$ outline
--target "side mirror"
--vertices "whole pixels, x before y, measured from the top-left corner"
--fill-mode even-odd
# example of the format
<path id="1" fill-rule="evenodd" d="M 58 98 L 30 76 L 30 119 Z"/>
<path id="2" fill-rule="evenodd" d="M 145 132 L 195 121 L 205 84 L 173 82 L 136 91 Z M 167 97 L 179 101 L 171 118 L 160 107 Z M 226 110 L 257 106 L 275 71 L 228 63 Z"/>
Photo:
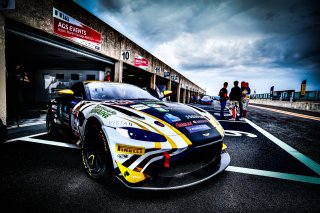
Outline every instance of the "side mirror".
<path id="1" fill-rule="evenodd" d="M 163 93 L 164 97 L 168 97 L 171 96 L 172 92 L 173 91 L 165 90 Z"/>
<path id="2" fill-rule="evenodd" d="M 74 94 L 74 92 L 72 90 L 68 89 L 62 89 L 64 90 L 60 90 L 56 92 L 60 95 L 69 95 L 73 96 Z"/>

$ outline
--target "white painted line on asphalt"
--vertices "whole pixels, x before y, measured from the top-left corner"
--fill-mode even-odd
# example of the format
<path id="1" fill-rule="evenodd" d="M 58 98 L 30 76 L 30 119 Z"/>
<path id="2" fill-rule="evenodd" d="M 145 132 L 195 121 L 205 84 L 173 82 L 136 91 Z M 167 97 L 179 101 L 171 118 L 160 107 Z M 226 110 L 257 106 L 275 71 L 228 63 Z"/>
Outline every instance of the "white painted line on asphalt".
<path id="1" fill-rule="evenodd" d="M 47 122 L 45 121 L 39 121 L 37 122 L 36 122 L 24 124 L 19 125 L 19 129 L 21 127 L 25 127 L 39 125 L 44 124 Z M 8 130 L 11 129 L 18 128 L 18 127 L 16 124 L 15 126 L 11 126 L 7 128 Z"/>
<path id="2" fill-rule="evenodd" d="M 255 124 L 251 121 L 247 119 L 246 120 L 247 124 L 248 123 L 257 130 L 272 141 L 273 142 L 283 149 L 298 160 L 302 163 L 304 164 L 319 175 L 320 175 L 320 165 L 308 157 L 304 155 L 295 149 L 288 145 L 284 142 L 274 136 L 257 125 Z"/>
<path id="3" fill-rule="evenodd" d="M 47 132 L 42 132 L 44 133 L 39 133 L 27 136 L 25 136 L 17 138 L 11 139 L 4 142 L 7 143 L 15 141 L 20 140 L 24 138 L 34 137 L 42 135 L 47 134 Z"/>
<path id="4" fill-rule="evenodd" d="M 291 112 L 280 110 L 269 108 L 259 106 L 251 105 L 250 105 L 251 107 L 267 110 L 280 113 L 288 115 L 291 115 L 297 117 L 309 119 L 313 120 L 320 121 L 320 117 L 306 115 L 297 113 Z"/>
<path id="5" fill-rule="evenodd" d="M 76 149 L 81 149 L 80 147 L 74 144 L 65 143 L 61 142 L 51 141 L 39 139 L 32 138 L 27 137 L 23 138 L 22 138 L 18 140 L 29 142 L 38 143 L 43 144 L 56 146 L 63 147 L 71 148 Z"/>
<path id="6" fill-rule="evenodd" d="M 253 169 L 240 167 L 230 166 L 229 165 L 226 169 L 226 171 L 241 173 L 246 174 L 275 178 L 287 180 L 302 182 L 316 184 L 320 184 L 320 179 L 319 177 L 315 177 L 300 175 L 291 174 L 278 172 L 269 171 Z"/>

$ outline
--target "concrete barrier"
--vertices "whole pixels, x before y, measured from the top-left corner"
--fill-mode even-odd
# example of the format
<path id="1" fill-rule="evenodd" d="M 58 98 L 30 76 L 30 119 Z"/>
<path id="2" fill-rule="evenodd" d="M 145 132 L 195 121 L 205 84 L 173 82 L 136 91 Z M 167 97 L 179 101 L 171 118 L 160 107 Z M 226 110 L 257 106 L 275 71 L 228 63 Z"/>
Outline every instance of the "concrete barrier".
<path id="1" fill-rule="evenodd" d="M 281 101 L 274 100 L 256 99 L 251 99 L 250 102 L 251 103 L 261 104 L 266 105 L 277 106 L 281 107 L 297 109 L 302 110 L 317 112 L 320 112 L 320 103 L 318 102 L 299 102 Z"/>

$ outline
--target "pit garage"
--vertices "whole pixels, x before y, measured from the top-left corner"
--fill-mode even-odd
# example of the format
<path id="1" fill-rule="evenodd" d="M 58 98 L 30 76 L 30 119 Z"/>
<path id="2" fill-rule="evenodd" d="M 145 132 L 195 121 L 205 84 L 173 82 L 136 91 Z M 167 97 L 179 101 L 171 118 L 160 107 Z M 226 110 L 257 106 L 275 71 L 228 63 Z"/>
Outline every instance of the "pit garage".
<path id="1" fill-rule="evenodd" d="M 47 102 L 56 96 L 56 91 L 60 89 L 69 88 L 73 83 L 83 80 L 106 80 L 113 81 L 114 75 L 114 61 L 96 52 L 91 51 L 87 48 L 84 48 L 69 41 L 20 24 L 6 20 L 5 29 L 5 53 L 7 73 L 6 87 L 7 99 L 7 123 L 9 126 L 19 122 L 20 119 L 38 117 L 40 113 L 45 111 Z"/>
<path id="2" fill-rule="evenodd" d="M 132 84 L 142 88 L 149 88 L 151 83 L 151 78 L 152 74 L 150 72 L 144 71 L 144 70 L 128 64 L 123 63 L 123 71 L 122 82 Z"/>

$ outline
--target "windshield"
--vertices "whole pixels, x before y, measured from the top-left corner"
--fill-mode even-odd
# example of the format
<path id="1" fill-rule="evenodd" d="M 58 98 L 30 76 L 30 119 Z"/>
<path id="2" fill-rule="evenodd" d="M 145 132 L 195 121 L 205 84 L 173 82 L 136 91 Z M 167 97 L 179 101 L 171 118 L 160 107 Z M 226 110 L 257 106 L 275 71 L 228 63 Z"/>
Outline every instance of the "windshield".
<path id="1" fill-rule="evenodd" d="M 205 100 L 209 100 L 212 99 L 208 96 L 205 96 L 201 99 Z"/>
<path id="2" fill-rule="evenodd" d="M 114 100 L 125 99 L 129 100 L 138 99 L 146 99 L 159 100 L 146 91 L 138 87 L 133 85 L 116 83 L 100 82 L 92 82 L 87 84 L 87 89 L 88 87 L 91 99 L 91 100 L 95 100 L 99 101 L 106 100 Z"/>

